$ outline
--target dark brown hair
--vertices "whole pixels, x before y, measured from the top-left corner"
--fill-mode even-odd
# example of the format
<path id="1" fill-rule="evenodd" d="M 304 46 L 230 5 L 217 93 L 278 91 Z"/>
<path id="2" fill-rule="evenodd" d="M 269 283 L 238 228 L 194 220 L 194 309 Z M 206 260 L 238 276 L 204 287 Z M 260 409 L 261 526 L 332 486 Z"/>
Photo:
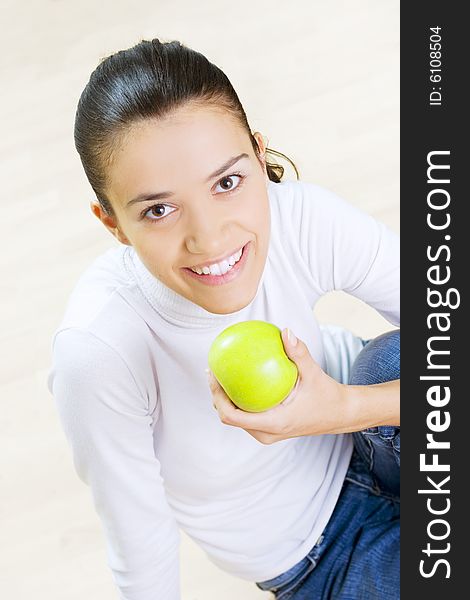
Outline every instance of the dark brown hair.
<path id="1" fill-rule="evenodd" d="M 97 199 L 108 214 L 113 213 L 110 201 L 106 195 L 107 182 L 106 167 L 111 164 L 114 152 L 128 131 L 130 125 L 149 119 L 162 118 L 188 102 L 204 105 L 209 103 L 225 109 L 242 125 L 250 137 L 255 154 L 259 158 L 260 154 L 256 139 L 251 132 L 245 112 L 235 91 L 226 75 L 202 54 L 187 47 L 178 41 L 161 42 L 157 39 L 142 41 L 131 48 L 117 52 L 103 59 L 93 72 L 79 99 L 75 118 L 74 139 L 87 178 L 96 195 Z M 284 173 L 284 166 L 266 160 L 267 173 L 270 180 L 279 183 Z M 268 147 L 265 153 L 280 156 L 290 162 L 299 178 L 296 166 L 287 156 Z"/>

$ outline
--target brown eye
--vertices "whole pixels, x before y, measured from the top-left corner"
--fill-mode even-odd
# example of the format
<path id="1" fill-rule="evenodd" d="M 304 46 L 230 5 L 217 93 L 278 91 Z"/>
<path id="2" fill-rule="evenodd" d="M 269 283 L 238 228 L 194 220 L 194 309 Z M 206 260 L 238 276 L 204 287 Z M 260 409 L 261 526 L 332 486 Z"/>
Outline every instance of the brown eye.
<path id="1" fill-rule="evenodd" d="M 149 207 L 143 212 L 142 217 L 150 221 L 159 221 L 171 214 L 175 209 L 167 205 L 163 204 L 156 204 L 150 207 Z"/>
<path id="2" fill-rule="evenodd" d="M 237 174 L 231 174 L 231 175 L 223 177 L 218 183 L 217 185 L 220 186 L 223 192 L 229 192 L 236 189 L 240 186 L 244 176 Z"/>
<path id="3" fill-rule="evenodd" d="M 231 179 L 231 177 L 225 177 L 221 180 L 221 184 L 223 188 L 227 190 L 232 188 L 233 186 L 233 182 Z"/>
<path id="4" fill-rule="evenodd" d="M 164 216 L 165 212 L 165 206 L 161 204 L 157 204 L 157 205 L 152 206 L 149 210 L 152 216 L 159 217 Z"/>

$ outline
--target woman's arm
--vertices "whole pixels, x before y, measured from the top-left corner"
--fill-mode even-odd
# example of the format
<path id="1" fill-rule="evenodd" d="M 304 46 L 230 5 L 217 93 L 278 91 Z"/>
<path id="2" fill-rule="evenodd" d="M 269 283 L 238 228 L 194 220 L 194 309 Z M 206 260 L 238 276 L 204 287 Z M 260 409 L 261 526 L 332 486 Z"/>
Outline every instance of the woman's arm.
<path id="1" fill-rule="evenodd" d="M 66 438 L 72 449 L 75 468 L 81 480 L 90 486 L 96 510 L 100 518 L 106 537 L 108 563 L 123 600 L 153 600 L 157 598 L 179 600 L 179 533 L 174 516 L 167 502 L 160 472 L 160 465 L 154 453 L 152 421 L 148 408 L 148 401 L 139 389 L 127 365 L 117 351 L 87 331 L 79 329 L 67 329 L 56 335 L 53 353 L 53 366 L 49 379 L 49 387 L 54 397 Z"/>
<path id="2" fill-rule="evenodd" d="M 387 226 L 330 191 L 305 182 L 299 187 L 303 192 L 294 202 L 295 211 L 292 217 L 293 223 L 293 239 L 298 240 L 299 250 L 320 295 L 333 291 L 343 291 L 363 301 L 376 310 L 393 325 L 400 326 L 400 259 L 399 236 Z"/>
<path id="3" fill-rule="evenodd" d="M 357 431 L 375 426 L 388 425 L 399 425 L 399 400 L 400 384 L 399 380 L 368 386 L 357 386 L 341 384 L 326 374 L 311 356 L 305 344 L 300 339 L 293 343 L 288 339 L 287 330 L 283 330 L 282 335 L 285 350 L 290 359 L 296 363 L 299 373 L 297 384 L 289 396 L 279 405 L 267 411 L 259 413 L 250 413 L 240 410 L 231 402 L 214 376 L 210 373 L 209 382 L 215 406 L 223 423 L 243 428 L 261 443 L 268 444 L 285 439 L 305 435 L 336 434 Z"/>
<path id="4" fill-rule="evenodd" d="M 400 394 L 400 379 L 383 383 L 371 385 L 342 385 L 346 398 L 346 404 L 350 412 L 349 420 L 354 427 L 344 432 L 357 431 L 372 427 L 386 425 L 400 426 L 400 406 L 399 402 Z"/>

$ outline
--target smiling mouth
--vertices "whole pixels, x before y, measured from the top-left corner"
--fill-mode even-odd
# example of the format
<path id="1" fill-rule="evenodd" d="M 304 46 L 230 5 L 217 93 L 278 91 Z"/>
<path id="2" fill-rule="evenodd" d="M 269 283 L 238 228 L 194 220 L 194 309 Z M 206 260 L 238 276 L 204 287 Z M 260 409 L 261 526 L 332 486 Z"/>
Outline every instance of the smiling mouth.
<path id="1" fill-rule="evenodd" d="M 193 272 L 199 275 L 214 276 L 221 276 L 227 273 L 240 261 L 245 245 L 221 260 L 210 263 L 207 263 L 203 265 L 186 268 L 189 269 Z"/>
<path id="2" fill-rule="evenodd" d="M 249 242 L 239 250 L 222 261 L 215 263 L 209 263 L 201 267 L 184 267 L 183 271 L 192 278 L 207 285 L 219 285 L 227 283 L 233 280 L 239 275 L 247 261 L 251 244 L 251 242 Z"/>

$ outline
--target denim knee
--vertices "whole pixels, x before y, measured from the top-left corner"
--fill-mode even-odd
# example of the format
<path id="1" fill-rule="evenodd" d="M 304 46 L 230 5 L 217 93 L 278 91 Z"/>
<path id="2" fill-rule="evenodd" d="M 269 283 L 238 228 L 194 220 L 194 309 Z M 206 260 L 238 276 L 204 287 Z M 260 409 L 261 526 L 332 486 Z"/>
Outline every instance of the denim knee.
<path id="1" fill-rule="evenodd" d="M 357 357 L 351 369 L 350 384 L 355 385 L 368 385 L 382 383 L 400 378 L 400 330 L 395 330 L 383 334 L 368 342 Z M 399 427 L 387 425 L 373 427 L 354 434 L 356 445 L 362 451 L 361 456 L 372 456 L 373 452 L 377 453 L 381 447 L 388 448 L 393 454 L 397 463 L 399 464 L 400 448 L 400 431 Z M 367 448 L 361 441 L 367 441 Z"/>
<path id="2" fill-rule="evenodd" d="M 350 384 L 355 385 L 368 385 L 382 383 L 400 378 L 400 330 L 394 330 L 383 334 L 369 341 L 358 355 L 351 369 Z"/>

